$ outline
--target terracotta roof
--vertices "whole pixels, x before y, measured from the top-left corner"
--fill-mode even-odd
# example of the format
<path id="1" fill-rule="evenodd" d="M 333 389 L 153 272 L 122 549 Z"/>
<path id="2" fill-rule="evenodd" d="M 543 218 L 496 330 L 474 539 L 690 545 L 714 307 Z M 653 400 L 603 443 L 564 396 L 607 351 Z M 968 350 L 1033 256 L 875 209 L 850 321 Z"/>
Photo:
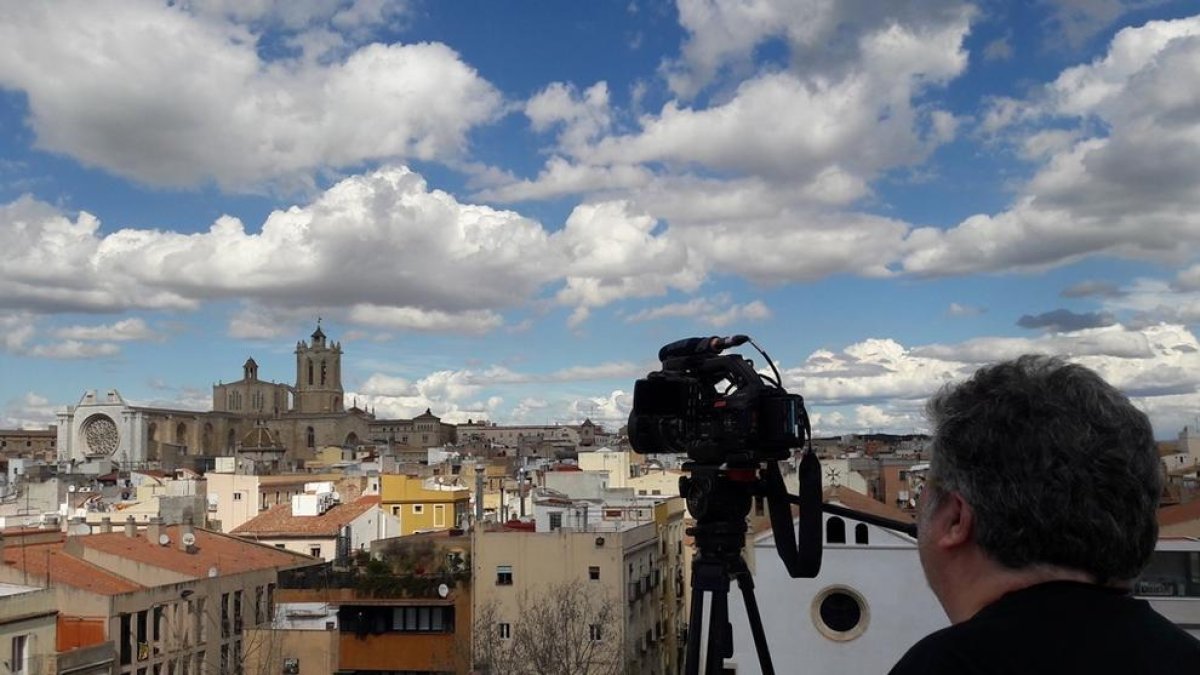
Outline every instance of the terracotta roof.
<path id="1" fill-rule="evenodd" d="M 351 503 L 335 505 L 323 514 L 316 516 L 294 516 L 290 503 L 277 505 L 236 528 L 230 533 L 241 536 L 251 535 L 260 536 L 331 537 L 336 536 L 342 528 L 371 508 L 380 504 L 379 496 L 368 496 Z"/>
<path id="2" fill-rule="evenodd" d="M 117 595 L 138 590 L 144 587 L 64 552 L 65 536 L 61 536 L 54 542 L 22 546 L 20 542 L 21 536 L 7 530 L 4 554 L 4 563 L 19 570 L 24 570 L 30 581 L 42 584 L 48 579 L 51 585 L 65 585 L 102 595 Z"/>
<path id="3" fill-rule="evenodd" d="M 272 568 L 289 567 L 312 562 L 309 557 L 267 546 L 261 545 L 236 537 L 198 528 L 193 529 L 197 541 L 192 552 L 179 549 L 178 543 L 181 532 L 179 526 L 164 526 L 161 531 L 170 538 L 171 543 L 165 546 L 150 542 L 144 531 L 130 538 L 122 532 L 94 534 L 81 538 L 85 547 L 156 567 L 199 578 L 208 576 L 209 570 L 215 566 L 222 575 L 241 573 Z"/>
<path id="4" fill-rule="evenodd" d="M 874 499 L 844 486 L 826 487 L 823 492 L 823 501 L 839 503 L 846 507 L 873 515 L 907 523 L 914 522 L 915 518 L 912 514 Z"/>
<path id="5" fill-rule="evenodd" d="M 1158 512 L 1158 523 L 1160 527 L 1174 525 L 1200 519 L 1200 500 L 1194 500 L 1189 502 L 1174 505 L 1161 508 Z"/>

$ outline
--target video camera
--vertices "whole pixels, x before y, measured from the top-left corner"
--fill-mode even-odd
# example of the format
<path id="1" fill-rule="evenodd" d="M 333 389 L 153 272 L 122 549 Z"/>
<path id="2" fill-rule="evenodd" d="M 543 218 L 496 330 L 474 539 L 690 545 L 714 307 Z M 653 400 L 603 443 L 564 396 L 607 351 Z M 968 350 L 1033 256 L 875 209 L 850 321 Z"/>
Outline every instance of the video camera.
<path id="1" fill-rule="evenodd" d="M 741 466 L 790 459 L 793 449 L 802 446 L 809 432 L 809 423 L 802 396 L 787 393 L 780 384 L 778 372 L 762 350 L 775 375 L 775 380 L 756 371 L 751 361 L 738 355 L 721 355 L 722 350 L 749 342 L 758 349 L 748 336 L 736 335 L 731 337 L 687 338 L 664 346 L 658 354 L 663 367 L 635 383 L 633 405 L 628 424 L 629 440 L 634 450 L 642 454 L 673 453 L 687 454 L 691 461 L 706 464 Z"/>

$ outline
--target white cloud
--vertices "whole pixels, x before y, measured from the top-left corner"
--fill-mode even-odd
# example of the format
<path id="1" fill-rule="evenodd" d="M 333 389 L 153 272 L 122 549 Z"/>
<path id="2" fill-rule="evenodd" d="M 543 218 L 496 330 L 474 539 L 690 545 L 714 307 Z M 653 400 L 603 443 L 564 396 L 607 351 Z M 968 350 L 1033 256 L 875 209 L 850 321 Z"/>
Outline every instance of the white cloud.
<path id="1" fill-rule="evenodd" d="M 37 319 L 34 315 L 23 312 L 0 314 L 0 348 L 7 352 L 19 354 L 23 352 L 27 345 L 37 332 L 36 323 Z"/>
<path id="2" fill-rule="evenodd" d="M 926 426 L 920 414 L 925 400 L 944 385 L 964 379 L 982 365 L 1031 353 L 1059 355 L 1091 368 L 1130 397 L 1150 415 L 1160 438 L 1169 438 L 1200 409 L 1200 342 L 1190 330 L 1181 326 L 1162 324 L 1139 329 L 1117 326 L 1026 338 L 985 337 L 954 344 L 935 344 L 908 348 L 890 339 L 870 339 L 849 346 L 838 352 L 822 350 L 813 353 L 802 365 L 784 370 L 785 387 L 804 396 L 813 414 L 814 425 L 820 432 L 878 430 L 909 431 Z"/>
<path id="3" fill-rule="evenodd" d="M 83 342 L 76 340 L 67 340 L 59 343 L 43 344 L 36 345 L 30 348 L 27 353 L 31 356 L 50 359 L 69 360 L 75 360 L 114 356 L 120 353 L 120 349 L 116 344 L 104 342 Z"/>
<path id="4" fill-rule="evenodd" d="M 1052 132 L 1038 129 L 1023 142 L 1028 156 L 1046 156 L 1045 162 L 1025 187 L 1009 210 L 995 215 L 974 215 L 948 231 L 922 227 L 910 235 L 903 267 L 918 276 L 1039 268 L 1068 263 L 1086 256 L 1102 254 L 1182 262 L 1195 255 L 1200 237 L 1200 222 L 1193 216 L 1200 208 L 1200 113 L 1191 90 L 1177 83 L 1196 79 L 1200 48 L 1200 17 L 1171 21 L 1157 21 L 1118 32 L 1105 55 L 1091 63 L 1068 69 L 1031 102 L 1016 104 L 1057 122 L 1078 125 Z"/>
<path id="5" fill-rule="evenodd" d="M 770 309 L 760 300 L 754 300 L 744 304 L 733 303 L 731 298 L 727 293 L 712 297 L 697 297 L 685 302 L 675 303 L 644 309 L 626 317 L 624 321 L 632 323 L 673 318 L 691 318 L 703 324 L 718 327 L 724 327 L 735 323 L 766 320 L 772 316 Z"/>
<path id="6" fill-rule="evenodd" d="M 367 304 L 358 304 L 351 308 L 347 318 L 351 321 L 363 325 L 414 331 L 447 332 L 455 332 L 471 334 L 485 334 L 502 325 L 503 319 L 498 313 L 488 310 L 472 310 L 454 313 L 437 310 L 426 310 L 415 307 L 385 307 Z"/>
<path id="7" fill-rule="evenodd" d="M 947 315 L 955 317 L 960 317 L 977 316 L 986 312 L 985 308 L 952 302 L 947 309 Z"/>
<path id="8" fill-rule="evenodd" d="M 92 341 L 132 341 L 155 340 L 161 339 L 164 335 L 152 329 L 142 318 L 133 317 L 120 320 L 112 324 L 93 326 L 71 326 L 60 328 L 54 331 L 55 336 L 61 339 Z"/>
<path id="9" fill-rule="evenodd" d="M 469 129 L 492 120 L 501 112 L 501 95 L 445 45 L 430 43 L 403 45 L 370 44 L 330 63 L 307 60 L 263 62 L 256 50 L 256 36 L 219 18 L 224 12 L 196 14 L 149 0 L 124 0 L 57 3 L 5 3 L 0 14 L 0 86 L 23 92 L 29 101 L 29 123 L 40 147 L 154 186 L 196 186 L 210 181 L 232 190 L 304 184 L 322 167 L 353 167 L 366 161 L 405 158 L 446 161 L 462 156 Z M 242 18 L 251 19 L 266 13 L 303 15 L 300 20 L 327 13 L 332 3 L 295 10 L 304 3 L 255 3 Z M 358 3 L 341 16 L 367 16 L 371 3 Z M 222 9 L 241 6 L 221 2 Z"/>
<path id="10" fill-rule="evenodd" d="M 583 148 L 598 135 L 609 130 L 612 121 L 609 106 L 609 94 L 606 82 L 599 82 L 580 93 L 570 84 L 556 82 L 549 85 L 526 102 L 524 110 L 535 131 L 543 132 L 560 125 L 559 146 L 567 152 L 574 152 Z"/>
<path id="11" fill-rule="evenodd" d="M 7 401 L 1 414 L 0 427 L 11 429 L 44 429 L 56 422 L 56 414 L 60 406 L 53 405 L 46 397 L 34 392 L 28 392 L 18 397 Z"/>

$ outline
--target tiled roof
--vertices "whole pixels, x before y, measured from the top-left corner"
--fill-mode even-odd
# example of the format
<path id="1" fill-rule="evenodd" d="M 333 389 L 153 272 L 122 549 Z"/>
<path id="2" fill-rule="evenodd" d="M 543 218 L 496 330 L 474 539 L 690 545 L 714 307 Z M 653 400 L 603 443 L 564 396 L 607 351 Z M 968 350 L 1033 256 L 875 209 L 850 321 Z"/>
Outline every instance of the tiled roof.
<path id="1" fill-rule="evenodd" d="M 182 529 L 178 526 L 164 526 L 161 531 L 169 537 L 171 543 L 163 545 L 151 542 L 143 531 L 133 538 L 121 532 L 94 534 L 82 538 L 83 545 L 88 548 L 197 578 L 207 577 L 210 569 L 216 567 L 220 575 L 235 574 L 280 567 L 284 568 L 311 562 L 306 556 L 257 544 L 243 539 L 198 528 L 193 530 L 197 542 L 191 552 L 179 549 L 178 544 Z"/>
<path id="2" fill-rule="evenodd" d="M 43 584 L 48 580 L 51 585 L 65 585 L 102 595 L 115 595 L 140 590 L 142 586 L 68 554 L 64 550 L 65 536 L 53 542 L 22 546 L 19 537 L 6 532 L 4 563 L 18 570 L 23 570 L 31 583 Z"/>
<path id="3" fill-rule="evenodd" d="M 873 515 L 907 523 L 914 521 L 914 515 L 874 499 L 844 486 L 826 487 L 823 492 L 823 501 L 839 503 L 848 508 L 867 513 Z"/>
<path id="4" fill-rule="evenodd" d="M 336 536 L 342 528 L 371 508 L 380 504 L 379 496 L 368 496 L 351 503 L 335 505 L 323 514 L 316 516 L 294 516 L 290 503 L 275 506 L 233 530 L 232 534 L 244 536 L 249 535 L 264 536 L 329 537 Z"/>
<path id="5" fill-rule="evenodd" d="M 1200 519 L 1200 500 L 1195 500 L 1185 503 L 1169 506 L 1159 509 L 1158 514 L 1158 523 L 1160 527 L 1175 525 L 1195 520 Z"/>

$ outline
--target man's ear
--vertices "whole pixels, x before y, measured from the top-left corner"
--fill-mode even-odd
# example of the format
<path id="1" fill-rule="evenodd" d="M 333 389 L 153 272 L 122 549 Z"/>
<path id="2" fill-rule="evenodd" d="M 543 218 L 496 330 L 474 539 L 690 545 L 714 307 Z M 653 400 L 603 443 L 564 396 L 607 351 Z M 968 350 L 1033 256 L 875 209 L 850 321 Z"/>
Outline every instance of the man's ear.
<path id="1" fill-rule="evenodd" d="M 972 507 L 957 492 L 949 492 L 943 496 L 933 517 L 935 532 L 934 543 L 943 548 L 955 548 L 971 541 L 973 537 L 974 521 L 974 515 Z"/>

